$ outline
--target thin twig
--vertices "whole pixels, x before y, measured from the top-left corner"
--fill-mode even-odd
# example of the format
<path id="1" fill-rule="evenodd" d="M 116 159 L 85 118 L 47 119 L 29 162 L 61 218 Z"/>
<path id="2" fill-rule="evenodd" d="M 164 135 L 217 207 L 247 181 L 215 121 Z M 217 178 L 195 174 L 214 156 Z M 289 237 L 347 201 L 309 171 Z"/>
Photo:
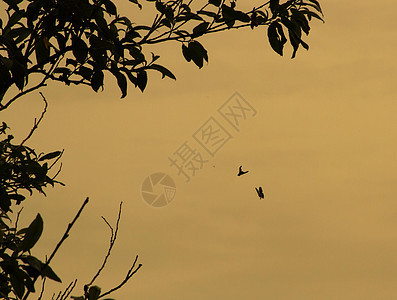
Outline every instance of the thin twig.
<path id="1" fill-rule="evenodd" d="M 110 294 L 119 289 L 125 284 L 126 284 L 131 277 L 142 267 L 142 264 L 139 264 L 135 270 L 133 270 L 138 259 L 138 254 L 135 259 L 124 280 L 117 286 L 102 294 L 98 297 L 98 299 Z"/>
<path id="2" fill-rule="evenodd" d="M 122 207 L 122 203 L 124 202 L 120 202 L 119 210 L 115 228 L 115 231 L 106 219 L 102 216 L 102 218 L 108 226 L 109 227 L 111 232 L 110 243 L 108 250 L 108 251 L 101 266 L 90 282 L 91 283 L 86 284 L 87 287 L 91 286 L 98 277 L 102 271 L 104 269 L 108 259 L 109 258 L 113 247 L 117 238 L 117 235 L 119 227 L 119 222 L 121 217 Z"/>
<path id="3" fill-rule="evenodd" d="M 191 34 L 180 35 L 171 37 L 169 36 L 164 38 L 160 38 L 172 32 L 172 30 L 178 30 L 182 26 L 190 20 L 186 20 L 171 30 L 162 33 L 157 36 L 150 39 L 146 39 L 139 42 L 141 44 L 154 44 L 172 40 L 177 40 L 186 38 L 191 37 Z M 250 24 L 242 24 L 234 26 L 229 28 L 226 23 L 222 23 L 213 27 L 211 26 L 215 23 L 215 19 L 213 19 L 210 25 L 209 25 L 205 34 L 213 33 L 221 31 L 233 29 L 237 29 L 250 26 Z M 269 1 L 256 8 L 253 8 L 249 13 L 251 14 L 259 10 L 271 2 Z M 218 9 L 217 15 L 219 15 L 221 8 L 221 4 Z M 205 8 L 208 4 L 208 3 L 202 7 L 199 11 Z M 266 23 L 260 25 L 268 25 L 267 21 Z M 186 5 L 190 6 L 191 1 Z M 225 2 L 223 1 L 220 3 L 222 4 Z M 238 21 L 235 18 L 234 21 Z"/>
<path id="4" fill-rule="evenodd" d="M 61 163 L 59 168 L 57 172 L 51 179 L 53 180 L 58 176 L 62 169 L 62 163 Z"/>
<path id="5" fill-rule="evenodd" d="M 148 32 L 141 40 L 141 41 L 137 43 L 141 45 L 144 44 L 149 37 L 153 32 L 157 30 L 156 26 L 157 27 L 160 24 L 161 18 L 165 15 L 162 13 L 161 12 L 160 17 L 157 13 L 153 21 L 153 23 L 150 30 Z"/>
<path id="6" fill-rule="evenodd" d="M 38 121 L 37 121 L 36 117 L 35 119 L 33 127 L 27 137 L 21 142 L 20 146 L 21 146 L 32 136 L 34 132 L 38 127 L 38 126 L 42 120 L 47 110 L 48 104 L 48 103 L 45 98 L 43 94 L 40 91 L 40 94 L 42 97 L 45 104 L 45 106 L 40 117 Z"/>
<path id="7" fill-rule="evenodd" d="M 77 281 L 77 279 L 75 279 L 75 280 L 71 282 L 65 290 L 60 299 L 61 300 L 67 299 L 67 298 L 73 290 L 75 288 Z"/>
<path id="8" fill-rule="evenodd" d="M 61 293 L 61 291 L 59 291 L 58 294 L 58 296 L 54 299 L 55 294 L 54 292 L 51 299 L 53 299 L 51 300 L 57 300 L 59 297 Z"/>
<path id="9" fill-rule="evenodd" d="M 25 90 L 19 93 L 7 102 L 6 104 L 2 105 L 0 103 L 0 111 L 7 109 L 12 103 L 22 96 L 33 91 L 42 87 L 46 86 L 45 82 L 47 79 L 48 78 L 44 78 L 40 83 L 33 87 Z"/>
<path id="10" fill-rule="evenodd" d="M 51 261 L 62 244 L 66 239 L 69 235 L 69 232 L 78 218 L 79 218 L 81 213 L 84 208 L 88 203 L 89 202 L 89 198 L 87 197 L 83 203 L 81 207 L 71 223 L 69 223 L 67 229 L 65 233 L 58 244 L 56 246 L 54 250 L 50 256 L 46 264 L 46 266 L 49 265 L 50 261 Z"/>
<path id="11" fill-rule="evenodd" d="M 46 260 L 46 264 L 43 266 L 43 270 L 44 269 L 49 266 L 50 263 L 53 258 L 59 249 L 60 247 L 67 238 L 71 229 L 76 221 L 80 216 L 81 213 L 84 208 L 88 203 L 89 202 L 89 198 L 87 197 L 83 203 L 79 210 L 74 218 L 71 223 L 69 223 L 67 228 L 64 234 L 61 239 L 58 243 L 53 251 L 50 256 L 48 260 Z M 30 291 L 28 291 L 24 297 L 23 300 L 26 300 L 28 297 L 30 293 Z M 35 283 L 38 277 L 37 275 L 33 280 L 33 284 Z"/>
<path id="12" fill-rule="evenodd" d="M 45 287 L 46 277 L 44 277 L 41 290 L 40 295 L 38 299 L 39 300 L 41 300 L 44 292 Z"/>
<path id="13" fill-rule="evenodd" d="M 17 228 L 20 215 L 23 209 L 23 207 L 18 211 L 15 223 L 15 232 L 17 232 Z"/>
<path id="14" fill-rule="evenodd" d="M 64 149 L 63 149 L 60 154 L 56 159 L 48 168 L 49 171 L 59 160 L 62 156 L 64 152 Z M 53 180 L 55 178 L 54 176 Z"/>

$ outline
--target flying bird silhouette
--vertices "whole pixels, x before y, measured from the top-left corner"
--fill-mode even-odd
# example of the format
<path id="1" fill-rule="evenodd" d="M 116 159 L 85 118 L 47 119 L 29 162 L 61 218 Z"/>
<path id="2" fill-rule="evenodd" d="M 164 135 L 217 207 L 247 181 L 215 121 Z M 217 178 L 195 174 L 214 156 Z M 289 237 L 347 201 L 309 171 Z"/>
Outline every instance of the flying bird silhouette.
<path id="1" fill-rule="evenodd" d="M 264 195 L 262 187 L 259 187 L 259 189 L 255 187 L 257 193 L 260 199 L 264 199 Z"/>
<path id="2" fill-rule="evenodd" d="M 244 171 L 242 170 L 242 166 L 240 166 L 239 169 L 239 174 L 238 172 L 237 176 L 240 176 L 245 174 L 249 172 L 250 171 Z"/>

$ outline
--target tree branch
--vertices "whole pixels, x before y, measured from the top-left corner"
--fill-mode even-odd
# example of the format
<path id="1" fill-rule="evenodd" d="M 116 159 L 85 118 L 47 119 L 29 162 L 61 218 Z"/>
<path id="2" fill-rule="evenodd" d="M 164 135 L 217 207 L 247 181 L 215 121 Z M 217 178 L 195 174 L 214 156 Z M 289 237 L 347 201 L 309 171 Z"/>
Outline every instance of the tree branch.
<path id="1" fill-rule="evenodd" d="M 44 277 L 42 285 L 40 294 L 38 300 L 41 300 L 44 292 L 46 280 L 46 277 Z"/>
<path id="2" fill-rule="evenodd" d="M 139 264 L 135 270 L 133 270 L 138 259 L 138 255 L 137 255 L 131 267 L 128 271 L 124 280 L 117 286 L 102 294 L 98 297 L 98 299 L 110 294 L 119 289 L 131 279 L 131 278 L 142 266 L 142 264 Z"/>
<path id="3" fill-rule="evenodd" d="M 19 93 L 15 96 L 12 98 L 5 104 L 4 105 L 0 104 L 0 111 L 7 109 L 11 104 L 19 98 L 26 94 L 38 89 L 42 87 L 46 86 L 45 82 L 47 79 L 48 78 L 44 78 L 39 84 L 33 87 L 23 91 Z"/>
<path id="4" fill-rule="evenodd" d="M 32 136 L 34 132 L 38 127 L 38 126 L 42 120 L 47 110 L 48 104 L 48 103 L 45 98 L 41 92 L 39 92 L 42 97 L 45 104 L 44 110 L 43 111 L 38 121 L 37 121 L 35 117 L 34 124 L 34 125 L 27 137 L 21 142 L 20 146 L 21 146 Z"/>
<path id="5" fill-rule="evenodd" d="M 74 218 L 70 224 L 69 222 L 67 229 L 64 234 L 60 241 L 56 246 L 46 263 L 46 265 L 50 265 L 49 264 L 62 244 L 66 239 L 67 237 L 68 239 L 69 233 L 70 231 L 76 221 L 80 216 L 81 213 L 84 208 L 88 203 L 89 202 L 89 198 L 87 197 L 80 208 L 78 212 Z"/>
<path id="6" fill-rule="evenodd" d="M 63 300 L 67 299 L 67 298 L 73 290 L 75 288 L 77 281 L 77 279 L 75 279 L 75 280 L 71 282 L 65 290 L 63 294 L 61 296 L 59 300 Z"/>
<path id="7" fill-rule="evenodd" d="M 48 266 L 60 247 L 67 238 L 71 229 L 74 225 L 78 218 L 79 218 L 82 211 L 89 201 L 89 198 L 87 197 L 74 218 L 71 223 L 69 223 L 67 228 L 64 234 L 61 239 L 58 243 L 55 248 L 46 262 L 46 263 L 43 268 L 44 269 Z M 30 291 L 28 291 L 24 297 L 23 300 L 27 299 L 30 293 Z M 38 277 L 37 275 L 33 280 L 33 286 L 36 281 Z"/>
<path id="8" fill-rule="evenodd" d="M 110 244 L 108 250 L 108 251 L 101 266 L 98 270 L 97 272 L 89 283 L 85 285 L 87 288 L 93 284 L 94 282 L 98 277 L 104 268 L 111 253 L 113 247 L 117 238 L 117 235 L 119 227 L 119 222 L 121 217 L 122 207 L 122 203 L 124 202 L 121 202 L 119 208 L 118 217 L 116 223 L 115 232 L 112 227 L 104 217 L 102 215 L 102 218 L 111 230 Z"/>
<path id="9" fill-rule="evenodd" d="M 169 36 L 164 38 L 160 38 L 169 33 L 171 33 L 171 30 L 170 30 L 150 39 L 144 41 L 144 44 L 155 44 L 167 41 L 173 40 L 177 40 L 185 38 L 191 37 L 191 34 L 182 35 L 174 36 L 173 37 Z M 215 20 L 215 18 L 203 35 L 206 34 L 218 32 L 226 30 L 235 29 L 237 29 L 250 26 L 250 23 L 247 23 L 234 26 L 230 27 L 230 28 L 224 23 L 219 24 L 213 27 L 212 26 Z M 265 3 L 256 8 L 249 12 L 251 14 L 259 10 L 269 3 L 271 2 L 269 1 Z M 260 26 L 268 26 L 274 19 L 275 18 L 270 18 L 263 24 L 258 25 Z M 188 20 L 185 20 L 185 21 L 178 25 L 174 30 L 181 28 L 184 24 L 188 22 Z M 217 14 L 219 14 L 219 9 Z M 237 19 L 234 21 L 238 21 Z"/>

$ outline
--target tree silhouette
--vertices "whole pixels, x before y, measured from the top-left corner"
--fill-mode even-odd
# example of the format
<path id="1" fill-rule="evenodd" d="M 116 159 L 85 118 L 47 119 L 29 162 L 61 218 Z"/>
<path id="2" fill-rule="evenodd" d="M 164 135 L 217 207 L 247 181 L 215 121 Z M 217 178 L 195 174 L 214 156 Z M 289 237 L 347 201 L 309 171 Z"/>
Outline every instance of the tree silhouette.
<path id="1" fill-rule="evenodd" d="M 292 59 L 301 45 L 306 51 L 309 47 L 302 39 L 302 32 L 308 35 L 310 30 L 310 21 L 314 18 L 324 21 L 320 3 L 315 0 L 290 0 L 286 1 L 270 0 L 248 11 L 238 9 L 236 1 L 214 0 L 202 1 L 201 8 L 192 9 L 192 1 L 180 0 L 167 1 L 155 0 L 129 0 L 138 13 L 148 6 L 154 6 L 156 12 L 150 24 L 136 24 L 118 12 L 117 6 L 110 0 L 4 0 L 6 16 L 0 20 L 0 111 L 7 109 L 16 101 L 30 93 L 43 89 L 49 81 L 57 81 L 68 85 L 87 85 L 97 92 L 105 87 L 105 76 L 114 76 L 123 98 L 127 95 L 128 82 L 143 92 L 147 85 L 150 72 L 160 72 L 163 78 L 177 79 L 175 75 L 159 62 L 160 55 L 147 52 L 146 46 L 174 41 L 181 45 L 181 57 L 201 68 L 208 62 L 208 53 L 199 40 L 201 36 L 234 29 L 267 27 L 267 37 L 271 47 L 278 55 L 283 55 L 285 43 L 292 45 Z M 46 112 L 47 101 L 41 93 L 45 106 L 42 115 L 36 120 L 28 136 L 19 143 L 14 144 L 14 137 L 8 133 L 8 126 L 4 121 L 0 127 L 0 190 L 0 297 L 7 299 L 26 299 L 36 291 L 35 282 L 41 277 L 43 281 L 39 299 L 42 298 L 46 279 L 61 281 L 49 264 L 67 237 L 88 202 L 88 197 L 83 203 L 53 251 L 44 262 L 29 253 L 40 238 L 43 230 L 43 219 L 39 213 L 27 228 L 18 229 L 18 223 L 22 209 L 16 210 L 26 199 L 25 193 L 39 192 L 45 195 L 45 188 L 61 183 L 56 180 L 62 166 L 59 162 L 64 151 L 56 151 L 46 154 L 37 154 L 35 150 L 25 145 L 37 129 Z M 115 227 L 103 218 L 111 233 L 110 244 L 103 263 L 90 282 L 84 286 L 83 295 L 71 298 L 81 300 L 86 299 L 95 300 L 110 294 L 127 283 L 142 265 L 137 263 L 136 257 L 122 282 L 106 292 L 93 284 L 104 268 L 116 240 L 122 208 L 121 203 Z M 57 295 L 55 299 L 67 299 L 76 285 L 76 279 Z M 53 171 L 54 166 L 59 166 L 57 171 Z"/>
<path id="2" fill-rule="evenodd" d="M 114 3 L 110 0 L 69 0 L 65 1 L 47 0 L 24 1 L 20 0 L 7 0 L 8 6 L 7 12 L 8 20 L 0 23 L 1 34 L 0 43 L 0 110 L 4 110 L 25 94 L 44 87 L 49 80 L 58 81 L 68 85 L 88 85 L 95 91 L 104 88 L 105 73 L 115 77 L 123 98 L 127 95 L 127 79 L 143 92 L 148 82 L 148 71 L 153 70 L 161 73 L 163 77 L 176 78 L 172 72 L 157 62 L 160 56 L 152 53 L 148 56 L 144 49 L 145 45 L 174 41 L 181 44 L 183 58 L 201 68 L 208 59 L 208 54 L 204 47 L 198 40 L 200 36 L 227 30 L 249 27 L 254 28 L 267 26 L 268 39 L 273 50 L 281 56 L 287 40 L 284 30 L 288 31 L 289 41 L 293 48 L 293 58 L 301 44 L 307 50 L 308 46 L 302 39 L 302 31 L 307 35 L 310 30 L 309 22 L 313 17 L 322 20 L 322 13 L 320 5 L 317 0 L 290 0 L 282 4 L 277 0 L 271 0 L 247 12 L 238 10 L 234 1 L 227 5 L 225 0 L 210 0 L 197 10 L 190 8 L 191 1 L 176 0 L 172 1 L 145 1 L 154 3 L 157 12 L 151 25 L 136 25 L 124 16 L 120 16 Z M 4 102 L 9 90 L 14 85 L 18 91 Z M 129 0 L 133 4 L 142 7 L 137 0 Z"/>

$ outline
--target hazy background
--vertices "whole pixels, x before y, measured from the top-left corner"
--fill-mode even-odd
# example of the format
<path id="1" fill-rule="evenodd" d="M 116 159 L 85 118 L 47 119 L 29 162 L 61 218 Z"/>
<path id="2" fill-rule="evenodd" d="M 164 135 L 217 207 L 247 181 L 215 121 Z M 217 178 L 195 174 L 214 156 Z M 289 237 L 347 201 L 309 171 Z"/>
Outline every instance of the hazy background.
<path id="1" fill-rule="evenodd" d="M 89 204 L 53 262 L 53 268 L 63 280 L 63 284 L 48 284 L 47 294 L 63 289 L 77 277 L 80 281 L 73 295 L 82 294 L 82 285 L 92 278 L 107 251 L 109 232 L 100 215 L 115 223 L 120 200 L 124 203 L 120 231 L 113 255 L 97 284 L 107 290 L 122 281 L 134 257 L 138 254 L 143 267 L 126 286 L 112 296 L 117 299 L 281 299 L 361 299 L 395 299 L 397 292 L 397 232 L 396 173 L 397 103 L 396 78 L 397 25 L 395 1 L 334 1 L 321 1 L 327 23 L 313 21 L 311 33 L 305 40 L 310 46 L 309 52 L 301 49 L 294 60 L 290 60 L 291 48 L 287 46 L 284 57 L 280 57 L 270 49 L 265 30 L 241 30 L 205 37 L 200 40 L 209 52 L 209 63 L 201 70 L 183 59 L 179 44 L 171 43 L 155 48 L 161 56 L 160 62 L 171 69 L 178 80 L 163 79 L 155 72 L 149 76 L 148 88 L 143 94 L 130 85 L 128 96 L 120 101 L 118 88 L 109 77 L 104 92 L 96 94 L 86 87 L 66 87 L 53 83 L 43 91 L 49 103 L 48 113 L 29 144 L 44 153 L 65 148 L 62 173 L 58 178 L 68 186 L 48 190 L 48 197 L 36 196 L 25 203 L 22 219 L 27 225 L 39 211 L 45 220 L 45 231 L 33 254 L 42 258 L 51 252 L 87 195 L 91 198 Z M 168 158 L 185 140 L 195 146 L 192 135 L 236 90 L 257 110 L 256 116 L 241 123 L 240 132 L 229 130 L 233 137 L 204 167 L 187 183 L 169 164 Z M 1 119 L 8 122 L 15 137 L 25 137 L 44 106 L 38 93 L 31 93 L 2 114 Z M 143 179 L 154 172 L 165 172 L 174 179 L 177 187 L 175 199 L 166 207 L 154 209 L 143 201 L 140 191 Z M 135 15 L 128 1 L 119 0 L 121 13 Z M 261 185 L 266 195 L 265 200 L 258 200 L 254 187 Z M 251 172 L 241 177 L 236 176 L 240 164 Z M 149 23 L 151 18 L 144 15 L 135 19 Z"/>

